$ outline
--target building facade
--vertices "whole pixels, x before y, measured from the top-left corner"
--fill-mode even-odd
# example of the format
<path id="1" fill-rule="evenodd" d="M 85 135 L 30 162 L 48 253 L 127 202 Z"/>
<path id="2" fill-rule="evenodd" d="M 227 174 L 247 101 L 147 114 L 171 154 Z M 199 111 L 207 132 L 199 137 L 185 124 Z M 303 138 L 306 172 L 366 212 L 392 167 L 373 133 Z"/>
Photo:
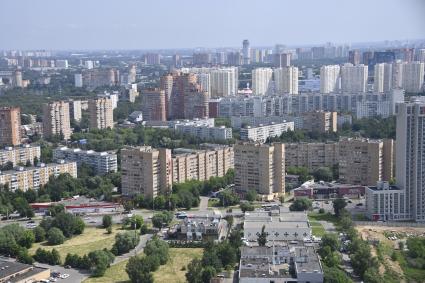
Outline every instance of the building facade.
<path id="1" fill-rule="evenodd" d="M 343 93 L 367 92 L 366 91 L 368 75 L 368 66 L 361 64 L 360 65 L 344 64 L 341 68 L 341 89 Z"/>
<path id="2" fill-rule="evenodd" d="M 0 145 L 15 146 L 20 144 L 21 140 L 20 129 L 21 125 L 20 108 L 16 107 L 0 107 Z"/>
<path id="3" fill-rule="evenodd" d="M 275 196 L 285 193 L 285 151 L 284 144 L 276 143 L 269 145 L 254 143 L 241 143 L 234 146 L 235 178 L 235 190 L 243 195 L 247 193 L 250 190 L 254 190 L 260 195 L 267 199 L 271 199 Z"/>
<path id="4" fill-rule="evenodd" d="M 64 147 L 60 147 L 53 150 L 53 159 L 58 160 L 75 161 L 79 167 L 83 164 L 90 166 L 96 174 L 105 174 L 113 172 L 117 172 L 118 167 L 117 164 L 117 155 L 113 153 L 103 152 L 96 152 L 92 150 L 84 150 Z"/>
<path id="5" fill-rule="evenodd" d="M 107 97 L 100 97 L 95 99 L 89 100 L 89 114 L 90 120 L 89 118 L 90 123 L 89 125 L 91 129 L 105 129 L 110 128 L 111 130 L 114 126 L 113 119 L 113 110 L 112 99 Z"/>
<path id="6" fill-rule="evenodd" d="M 320 92 L 323 93 L 331 93 L 336 92 L 339 90 L 340 86 L 340 66 L 338 65 L 329 65 L 327 66 L 322 66 L 320 69 Z"/>
<path id="7" fill-rule="evenodd" d="M 255 126 L 247 126 L 240 129 L 240 139 L 244 141 L 250 141 L 264 143 L 266 142 L 268 138 L 274 137 L 278 137 L 282 135 L 282 133 L 289 131 L 294 131 L 294 122 L 290 122 L 282 121 L 284 122 L 277 123 L 271 122 L 273 123 Z"/>
<path id="8" fill-rule="evenodd" d="M 15 170 L 5 171 L 0 172 L 0 184 L 8 187 L 12 191 L 18 190 L 26 191 L 32 189 L 36 190 L 40 188 L 48 182 L 50 177 L 53 176 L 57 177 L 61 174 L 69 173 L 72 177 L 77 178 L 77 167 L 76 162 L 66 162 L 62 160 L 57 163 L 52 163 L 46 164 L 42 163 L 35 167 L 19 167 Z"/>
<path id="9" fill-rule="evenodd" d="M 233 168 L 233 150 L 231 147 L 216 145 L 204 144 L 201 150 L 181 149 L 177 149 L 172 153 L 170 149 L 156 149 L 146 146 L 135 148 L 126 148 L 121 151 L 122 173 L 122 190 L 124 195 L 129 195 L 142 194 L 146 197 L 154 197 L 160 194 L 165 194 L 169 192 L 173 183 L 180 183 L 192 180 L 206 181 L 211 177 L 223 177 L 229 169 Z"/>
<path id="10" fill-rule="evenodd" d="M 144 120 L 151 121 L 166 121 L 167 119 L 165 90 L 153 89 L 151 90 L 146 90 L 142 92 L 142 111 Z"/>
<path id="11" fill-rule="evenodd" d="M 303 129 L 310 131 L 316 131 L 322 133 L 328 133 L 337 131 L 337 112 L 317 111 L 307 112 L 302 114 L 303 122 Z"/>
<path id="12" fill-rule="evenodd" d="M 72 133 L 71 130 L 70 124 L 69 103 L 65 101 L 57 101 L 43 105 L 43 129 L 44 137 L 48 138 L 54 136 L 59 136 L 66 140 L 70 139 Z"/>
<path id="13" fill-rule="evenodd" d="M 257 68 L 252 70 L 252 86 L 253 94 L 256 95 L 268 95 L 271 90 L 272 86 L 273 69 L 269 68 Z"/>
<path id="14" fill-rule="evenodd" d="M 40 160 L 41 151 L 40 146 L 26 145 L 18 147 L 7 147 L 4 149 L 0 150 L 0 167 L 5 165 L 9 163 L 13 165 L 13 168 L 19 164 L 25 164 L 28 162 L 34 166 L 34 159 Z"/>
<path id="15" fill-rule="evenodd" d="M 274 69 L 273 74 L 274 72 L 275 89 L 277 94 L 298 94 L 298 67 L 294 67 L 290 66 L 292 67 L 278 68 Z"/>

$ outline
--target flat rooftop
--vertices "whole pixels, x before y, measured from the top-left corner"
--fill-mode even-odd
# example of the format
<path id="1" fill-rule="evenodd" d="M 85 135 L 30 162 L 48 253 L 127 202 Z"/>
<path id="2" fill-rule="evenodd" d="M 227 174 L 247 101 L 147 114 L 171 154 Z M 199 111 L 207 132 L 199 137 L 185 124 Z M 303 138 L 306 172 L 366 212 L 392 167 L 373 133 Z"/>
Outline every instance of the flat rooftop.
<path id="1" fill-rule="evenodd" d="M 0 260 L 0 281 L 3 279 L 8 277 L 14 274 L 23 272 L 22 274 L 14 277 L 7 280 L 7 282 L 19 282 L 24 279 L 44 271 L 46 270 L 45 268 L 37 267 L 30 265 L 17 262 Z"/>

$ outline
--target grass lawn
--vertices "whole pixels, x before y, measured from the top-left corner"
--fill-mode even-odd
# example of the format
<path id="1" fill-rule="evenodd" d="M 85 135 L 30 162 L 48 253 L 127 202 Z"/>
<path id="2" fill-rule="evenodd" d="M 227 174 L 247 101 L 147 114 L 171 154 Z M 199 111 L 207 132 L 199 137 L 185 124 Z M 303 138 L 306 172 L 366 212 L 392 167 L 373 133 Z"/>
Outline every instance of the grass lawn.
<path id="1" fill-rule="evenodd" d="M 70 239 L 65 241 L 62 245 L 50 246 L 46 242 L 40 243 L 35 243 L 29 251 L 30 254 L 35 254 L 36 249 L 40 247 L 47 250 L 50 250 L 54 248 L 58 251 L 61 256 L 63 262 L 68 252 L 77 254 L 81 256 L 90 252 L 91 251 L 106 248 L 110 249 L 114 243 L 114 239 L 115 235 L 119 230 L 120 226 L 114 226 L 111 234 L 106 234 L 106 229 L 100 228 L 90 227 L 86 227 L 82 235 L 75 236 Z"/>
<path id="2" fill-rule="evenodd" d="M 335 224 L 338 222 L 338 218 L 334 215 L 329 213 L 324 213 L 310 212 L 309 211 L 308 216 L 309 221 L 327 221 Z"/>
<path id="3" fill-rule="evenodd" d="M 323 226 L 318 222 L 314 221 L 310 221 L 310 223 L 312 230 L 312 234 L 315 236 L 322 237 L 325 233 L 326 232 Z"/>
<path id="4" fill-rule="evenodd" d="M 211 198 L 209 199 L 208 200 L 208 207 L 216 207 L 220 206 L 220 200 L 217 198 Z"/>
<path id="5" fill-rule="evenodd" d="M 87 283 L 111 283 L 115 282 L 124 283 L 130 282 L 129 278 L 125 270 L 125 267 L 128 261 L 129 260 L 125 260 L 113 266 L 112 266 L 106 270 L 104 276 L 95 278 L 89 278 L 82 282 Z"/>
<path id="6" fill-rule="evenodd" d="M 161 266 L 158 270 L 154 272 L 154 281 L 159 283 L 166 282 L 180 283 L 186 282 L 185 274 L 187 271 L 181 269 L 187 266 L 191 260 L 197 257 L 200 258 L 202 257 L 203 249 L 199 248 L 170 248 L 170 258 L 169 262 L 165 265 Z"/>
<path id="7" fill-rule="evenodd" d="M 153 273 L 154 278 L 154 282 L 160 283 L 167 282 L 180 283 L 186 282 L 185 276 L 186 270 L 182 270 L 182 268 L 187 266 L 192 259 L 202 257 L 203 249 L 199 248 L 170 248 L 170 259 L 166 265 L 160 266 L 158 270 Z M 110 283 L 114 282 L 125 283 L 130 282 L 127 274 L 125 271 L 125 267 L 128 261 L 129 260 L 124 260 L 116 265 L 112 266 L 105 272 L 104 276 L 96 278 L 89 278 L 84 281 L 84 283 Z"/>

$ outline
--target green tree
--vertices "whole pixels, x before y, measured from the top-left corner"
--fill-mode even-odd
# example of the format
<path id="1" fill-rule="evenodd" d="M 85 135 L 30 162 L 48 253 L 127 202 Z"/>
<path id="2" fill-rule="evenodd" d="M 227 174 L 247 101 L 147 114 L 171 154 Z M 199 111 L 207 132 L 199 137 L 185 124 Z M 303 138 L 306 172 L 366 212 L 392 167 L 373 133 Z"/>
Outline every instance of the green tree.
<path id="1" fill-rule="evenodd" d="M 341 270 L 336 267 L 329 268 L 329 267 L 324 266 L 324 283 L 352 283 L 353 281 L 349 278 L 345 272 Z"/>
<path id="2" fill-rule="evenodd" d="M 260 235 L 258 237 L 257 241 L 260 247 L 261 246 L 265 246 L 267 242 L 267 232 L 265 232 L 265 225 L 263 225 L 261 231 Z"/>
<path id="3" fill-rule="evenodd" d="M 242 202 L 240 205 L 240 208 L 244 214 L 247 211 L 254 211 L 255 207 L 251 204 L 246 202 Z"/>
<path id="4" fill-rule="evenodd" d="M 345 208 L 347 204 L 345 200 L 341 198 L 338 198 L 333 200 L 333 206 L 334 212 L 337 217 L 339 217 L 342 210 L 343 209 Z"/>
<path id="5" fill-rule="evenodd" d="M 35 238 L 35 242 L 43 242 L 46 238 L 46 232 L 43 227 L 39 226 L 37 226 L 33 231 Z"/>
<path id="6" fill-rule="evenodd" d="M 333 174 L 332 170 L 328 167 L 320 167 L 314 171 L 313 174 L 315 180 L 318 181 L 332 181 L 333 175 Z"/>
<path id="7" fill-rule="evenodd" d="M 18 262 L 20 262 L 26 264 L 33 264 L 34 260 L 33 257 L 30 256 L 27 249 L 25 248 L 20 248 L 17 257 Z"/>
<path id="8" fill-rule="evenodd" d="M 49 244 L 53 245 L 57 245 L 61 244 L 65 241 L 65 237 L 60 229 L 55 227 L 53 227 L 48 231 L 47 235 L 47 239 Z"/>
<path id="9" fill-rule="evenodd" d="M 111 226 L 112 226 L 112 217 L 109 215 L 104 215 L 102 219 L 102 224 L 103 228 L 107 228 Z"/>
<path id="10" fill-rule="evenodd" d="M 203 283 L 203 279 L 202 274 L 203 268 L 202 261 L 196 258 L 189 263 L 187 268 L 188 270 L 185 275 L 186 279 L 188 282 L 189 283 Z"/>
<path id="11" fill-rule="evenodd" d="M 120 255 L 128 252 L 135 247 L 136 247 L 139 242 L 140 239 L 138 235 L 136 235 L 132 232 L 126 232 L 124 233 L 118 233 L 115 237 L 115 242 L 111 251 L 116 255 Z"/>
<path id="12" fill-rule="evenodd" d="M 106 270 L 114 260 L 114 258 L 115 258 L 113 254 L 106 250 L 95 250 L 97 251 L 93 251 L 88 254 L 88 259 L 89 257 L 91 264 L 92 262 L 91 272 L 94 277 L 98 277 L 103 276 Z"/>
<path id="13" fill-rule="evenodd" d="M 340 242 L 336 234 L 334 233 L 327 233 L 323 235 L 321 240 L 319 252 L 325 247 L 329 247 L 331 251 L 331 252 L 338 251 L 339 251 L 340 247 Z"/>
<path id="14" fill-rule="evenodd" d="M 152 267 L 147 258 L 148 257 L 143 257 L 133 256 L 135 257 L 131 257 L 126 265 L 126 271 L 132 283 L 153 283 L 154 281 L 151 272 Z"/>
<path id="15" fill-rule="evenodd" d="M 292 211 L 303 211 L 308 210 L 312 208 L 312 202 L 310 199 L 304 198 L 298 198 L 300 199 L 297 199 L 290 205 L 289 209 Z"/>
<path id="16" fill-rule="evenodd" d="M 34 233 L 30 230 L 25 230 L 18 240 L 18 244 L 23 247 L 27 248 L 31 248 L 32 244 L 35 242 L 35 238 Z"/>
<path id="17" fill-rule="evenodd" d="M 172 213 L 165 211 L 158 213 L 153 215 L 152 219 L 152 223 L 154 227 L 158 228 L 162 228 L 163 226 L 167 226 L 171 222 L 173 217 Z"/>
<path id="18" fill-rule="evenodd" d="M 145 248 L 144 249 L 145 254 L 149 257 L 150 256 L 154 255 L 158 256 L 161 265 L 166 264 L 169 258 L 169 248 L 168 243 L 159 239 L 155 237 L 147 243 Z"/>
<path id="19" fill-rule="evenodd" d="M 249 190 L 246 195 L 246 200 L 250 202 L 252 202 L 256 200 L 257 196 L 257 192 L 254 190 Z"/>

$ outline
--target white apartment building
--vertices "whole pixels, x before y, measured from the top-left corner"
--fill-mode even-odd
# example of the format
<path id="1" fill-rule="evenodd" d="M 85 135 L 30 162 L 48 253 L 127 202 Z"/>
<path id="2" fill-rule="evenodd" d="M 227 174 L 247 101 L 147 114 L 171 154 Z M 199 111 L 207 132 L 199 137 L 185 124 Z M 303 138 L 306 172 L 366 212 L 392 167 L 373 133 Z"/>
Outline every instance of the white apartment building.
<path id="1" fill-rule="evenodd" d="M 256 95 L 267 95 L 271 91 L 272 85 L 273 70 L 270 68 L 257 68 L 252 70 L 252 86 L 253 94 Z"/>
<path id="2" fill-rule="evenodd" d="M 69 173 L 72 177 L 77 178 L 77 167 L 76 162 L 65 162 L 63 159 L 57 162 L 59 163 L 54 163 L 46 164 L 42 163 L 35 167 L 20 167 L 15 170 L 5 171 L 0 172 L 0 185 L 6 185 L 9 189 L 13 191 L 18 190 L 26 191 L 30 189 L 38 189 L 44 185 L 48 182 L 50 177 L 53 176 L 57 177 L 61 174 Z"/>
<path id="3" fill-rule="evenodd" d="M 77 87 L 83 87 L 83 79 L 82 74 L 74 74 L 74 86 Z"/>
<path id="4" fill-rule="evenodd" d="M 43 132 L 45 137 L 58 136 L 62 136 L 66 140 L 70 139 L 72 131 L 71 130 L 70 124 L 69 103 L 65 101 L 55 101 L 57 102 L 52 102 L 43 106 Z"/>
<path id="5" fill-rule="evenodd" d="M 174 129 L 178 132 L 191 135 L 205 140 L 226 140 L 232 138 L 232 129 L 224 126 L 217 127 L 205 126 L 192 125 L 180 124 L 176 124 Z"/>
<path id="6" fill-rule="evenodd" d="M 320 67 L 320 93 L 329 93 L 336 92 L 339 90 L 340 86 L 340 66 L 338 65 L 329 65 L 325 66 Z"/>
<path id="7" fill-rule="evenodd" d="M 402 87 L 406 92 L 413 93 L 418 93 L 422 91 L 424 82 L 424 69 L 425 63 L 421 62 L 405 62 L 402 66 Z"/>
<path id="8" fill-rule="evenodd" d="M 262 125 L 262 124 L 253 127 L 249 126 L 240 129 L 240 136 L 241 140 L 248 141 L 252 141 L 256 142 L 265 143 L 268 137 L 279 137 L 283 133 L 289 131 L 294 131 L 294 121 L 288 122 L 284 122 L 280 123 L 275 123 L 273 122 L 267 125 Z"/>
<path id="9" fill-rule="evenodd" d="M 298 69 L 297 67 L 289 66 L 291 67 L 278 68 L 274 69 L 274 78 L 275 84 L 276 94 L 298 94 Z"/>
<path id="10" fill-rule="evenodd" d="M 392 88 L 393 75 L 392 74 L 392 64 L 388 63 L 379 63 L 381 64 L 376 64 L 374 67 L 374 92 L 382 93 L 390 91 Z"/>
<path id="11" fill-rule="evenodd" d="M 0 167 L 10 162 L 13 166 L 17 166 L 19 164 L 25 164 L 29 161 L 33 165 L 35 157 L 40 160 L 41 151 L 40 146 L 36 146 L 28 144 L 27 145 L 23 145 L 19 147 L 7 147 L 1 150 L 0 151 Z"/>
<path id="12" fill-rule="evenodd" d="M 103 152 L 96 152 L 92 150 L 84 150 L 72 148 L 65 147 L 61 147 L 53 150 L 53 160 L 62 160 L 73 161 L 77 162 L 78 167 L 84 164 L 89 166 L 98 174 L 106 174 L 112 172 L 117 172 L 117 156 L 115 153 Z"/>
<path id="13" fill-rule="evenodd" d="M 367 81 L 368 77 L 368 67 L 362 64 L 353 66 L 355 65 L 348 63 L 341 66 L 341 88 L 342 92 L 347 93 L 366 92 Z"/>
<path id="14" fill-rule="evenodd" d="M 90 129 L 105 129 L 114 127 L 113 120 L 113 113 L 112 100 L 107 97 L 100 97 L 95 99 L 89 100 L 89 107 Z"/>
<path id="15" fill-rule="evenodd" d="M 411 102 L 397 103 L 396 142 L 395 159 L 397 163 L 395 172 L 396 186 L 391 186 L 387 183 L 377 183 L 377 187 L 369 187 L 366 192 L 366 208 L 369 216 L 374 220 L 412 220 L 418 222 L 425 222 L 425 158 L 424 154 L 425 140 L 425 100 L 413 96 Z"/>
<path id="16" fill-rule="evenodd" d="M 210 73 L 210 77 L 211 89 L 210 97 L 219 97 L 236 95 L 238 88 L 238 67 L 228 67 L 230 68 L 211 69 Z"/>

